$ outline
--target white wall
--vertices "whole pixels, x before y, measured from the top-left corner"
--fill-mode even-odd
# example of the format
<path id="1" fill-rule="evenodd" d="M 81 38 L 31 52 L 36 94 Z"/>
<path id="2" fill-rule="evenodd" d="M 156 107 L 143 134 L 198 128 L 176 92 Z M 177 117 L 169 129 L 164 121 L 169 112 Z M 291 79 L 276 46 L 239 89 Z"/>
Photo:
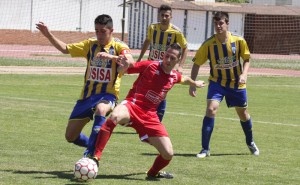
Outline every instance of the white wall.
<path id="1" fill-rule="evenodd" d="M 186 37 L 188 44 L 188 48 L 191 50 L 196 50 L 200 47 L 201 43 L 202 43 L 206 40 L 205 36 L 206 20 L 206 12 L 202 11 L 188 11 L 187 18 L 187 32 Z"/>
<path id="2" fill-rule="evenodd" d="M 215 33 L 214 30 L 212 22 L 213 22 L 213 17 L 212 12 L 207 12 L 209 13 L 202 11 L 188 11 L 187 33 L 186 37 L 188 42 L 188 48 L 191 50 L 197 50 L 205 40 Z M 229 31 L 236 34 L 243 36 L 244 34 L 244 15 L 239 13 L 229 13 Z"/>
<path id="3" fill-rule="evenodd" d="M 292 4 L 296 6 L 300 6 L 300 0 L 292 0 Z"/>
<path id="4" fill-rule="evenodd" d="M 255 4 L 268 5 L 292 5 L 299 6 L 300 4 L 300 0 L 251 0 L 251 3 Z"/>
<path id="5" fill-rule="evenodd" d="M 193 0 L 196 2 L 215 2 L 215 0 Z"/>
<path id="6" fill-rule="evenodd" d="M 275 5 L 275 1 L 277 0 L 252 0 L 252 3 L 255 4 L 266 5 L 264 4 L 269 5 Z"/>
<path id="7" fill-rule="evenodd" d="M 229 13 L 229 31 L 236 34 L 243 36 L 244 36 L 244 19 L 245 15 L 240 13 Z"/>
<path id="8" fill-rule="evenodd" d="M 35 25 L 38 21 L 42 21 L 46 23 L 51 30 L 70 31 L 77 31 L 80 26 L 82 32 L 94 32 L 94 19 L 101 14 L 109 14 L 113 19 L 115 32 L 122 32 L 122 26 L 121 21 L 123 14 L 123 7 L 119 6 L 123 3 L 123 0 L 52 0 L 0 0 L 0 29 L 13 29 L 36 30 Z M 81 22 L 80 19 L 80 3 L 82 2 Z M 127 32 L 127 21 L 125 18 L 125 32 Z"/>
<path id="9" fill-rule="evenodd" d="M 171 23 L 175 25 L 177 27 L 183 32 L 184 26 L 184 10 L 177 10 L 173 9 L 172 12 L 172 16 Z"/>
<path id="10" fill-rule="evenodd" d="M 31 6 L 30 1 L 32 0 L 1 0 L 0 3 L 0 29 L 30 29 L 30 21 L 31 17 L 30 12 Z"/>

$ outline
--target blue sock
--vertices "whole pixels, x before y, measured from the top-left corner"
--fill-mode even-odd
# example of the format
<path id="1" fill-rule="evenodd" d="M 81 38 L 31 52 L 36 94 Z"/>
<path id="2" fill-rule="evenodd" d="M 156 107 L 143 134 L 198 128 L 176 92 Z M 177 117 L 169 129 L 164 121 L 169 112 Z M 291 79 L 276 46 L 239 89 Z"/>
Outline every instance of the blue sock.
<path id="1" fill-rule="evenodd" d="M 92 129 L 88 142 L 88 145 L 86 151 L 85 150 L 84 155 L 85 157 L 90 154 L 93 155 L 95 148 L 95 143 L 98 135 L 98 131 L 99 133 L 101 127 L 106 120 L 107 119 L 103 116 L 97 115 L 95 115 L 94 119 L 94 123 Z"/>
<path id="2" fill-rule="evenodd" d="M 205 116 L 203 120 L 202 131 L 202 148 L 205 150 L 209 150 L 209 146 L 211 135 L 213 131 L 214 125 L 214 118 L 210 118 L 206 116 Z"/>
<path id="3" fill-rule="evenodd" d="M 83 147 L 87 147 L 88 146 L 88 142 L 89 138 L 82 133 L 80 133 L 80 135 L 76 138 L 78 139 L 76 139 L 72 142 L 76 145 Z"/>
<path id="4" fill-rule="evenodd" d="M 240 121 L 242 127 L 246 137 L 246 141 L 247 145 L 251 145 L 251 142 L 253 142 L 252 126 L 252 124 L 251 117 L 250 119 L 244 122 L 242 121 Z"/>
<path id="5" fill-rule="evenodd" d="M 157 114 L 159 118 L 160 122 L 161 122 L 164 116 L 165 111 L 166 107 L 166 100 L 163 100 L 159 105 L 157 109 Z"/>

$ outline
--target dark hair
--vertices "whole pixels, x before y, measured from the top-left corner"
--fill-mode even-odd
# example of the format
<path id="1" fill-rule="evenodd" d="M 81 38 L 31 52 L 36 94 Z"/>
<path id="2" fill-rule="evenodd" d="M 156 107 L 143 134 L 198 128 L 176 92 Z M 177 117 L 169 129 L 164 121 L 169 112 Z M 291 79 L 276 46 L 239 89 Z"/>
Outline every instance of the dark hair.
<path id="1" fill-rule="evenodd" d="M 217 21 L 222 20 L 220 19 L 225 18 L 225 22 L 228 23 L 229 21 L 229 16 L 227 12 L 221 12 L 223 11 L 219 12 L 216 12 L 213 17 L 214 20 Z"/>
<path id="2" fill-rule="evenodd" d="M 168 11 L 168 10 L 172 12 L 172 8 L 168 5 L 164 4 L 162 4 L 159 9 L 158 12 L 164 11 Z"/>
<path id="3" fill-rule="evenodd" d="M 113 22 L 112 18 L 108 15 L 104 14 L 97 16 L 94 22 L 96 24 L 106 25 L 107 27 L 112 28 L 113 28 Z"/>
<path id="4" fill-rule="evenodd" d="M 179 51 L 179 55 L 178 58 L 180 58 L 182 53 L 182 48 L 181 47 L 178 43 L 174 43 L 170 45 L 166 48 L 169 49 L 169 48 L 172 49 Z"/>

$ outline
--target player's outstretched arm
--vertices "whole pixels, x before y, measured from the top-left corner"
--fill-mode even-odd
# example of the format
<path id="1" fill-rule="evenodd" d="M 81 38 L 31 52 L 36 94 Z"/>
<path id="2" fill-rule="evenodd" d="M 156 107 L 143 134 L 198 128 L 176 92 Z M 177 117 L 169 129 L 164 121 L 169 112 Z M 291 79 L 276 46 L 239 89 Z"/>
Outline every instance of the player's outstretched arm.
<path id="1" fill-rule="evenodd" d="M 194 80 L 197 78 L 200 66 L 195 64 L 194 63 L 191 71 L 191 79 Z M 195 97 L 196 97 L 197 93 L 196 92 L 196 87 L 191 85 L 190 84 L 189 92 L 190 96 Z"/>
<path id="2" fill-rule="evenodd" d="M 115 63 L 118 58 L 118 56 L 114 55 L 104 52 L 99 52 L 96 54 L 96 58 L 105 59 L 113 60 Z"/>
<path id="3" fill-rule="evenodd" d="M 49 30 L 47 26 L 42 22 L 40 22 L 36 24 L 36 28 L 50 41 L 53 46 L 64 54 L 69 54 L 69 50 L 68 52 L 66 45 L 67 47 L 67 44 L 55 37 Z"/>
<path id="4" fill-rule="evenodd" d="M 183 67 L 187 56 L 188 50 L 188 48 L 184 48 L 182 51 L 182 56 L 177 69 L 178 72 L 183 73 Z"/>
<path id="5" fill-rule="evenodd" d="M 244 60 L 243 67 L 243 71 L 241 75 L 239 77 L 239 84 L 246 84 L 247 80 L 247 77 L 248 71 L 250 67 L 250 63 L 249 58 L 248 60 Z"/>
<path id="6" fill-rule="evenodd" d="M 149 40 L 146 38 L 143 44 L 143 46 L 141 52 L 137 61 L 138 62 L 142 60 L 140 59 L 142 59 L 150 44 L 150 40 Z"/>
<path id="7" fill-rule="evenodd" d="M 191 79 L 192 78 L 185 76 L 187 77 L 183 77 L 184 79 L 182 84 L 186 85 L 190 85 L 191 87 L 200 88 L 205 87 L 206 85 L 204 81 L 200 80 L 195 81 Z"/>
<path id="8" fill-rule="evenodd" d="M 117 70 L 118 70 L 118 73 L 124 74 L 127 70 L 129 67 L 133 67 L 134 63 L 135 63 L 133 58 L 131 54 L 130 55 L 128 54 L 124 55 L 120 55 L 117 60 L 116 62 L 120 65 L 119 66 Z"/>

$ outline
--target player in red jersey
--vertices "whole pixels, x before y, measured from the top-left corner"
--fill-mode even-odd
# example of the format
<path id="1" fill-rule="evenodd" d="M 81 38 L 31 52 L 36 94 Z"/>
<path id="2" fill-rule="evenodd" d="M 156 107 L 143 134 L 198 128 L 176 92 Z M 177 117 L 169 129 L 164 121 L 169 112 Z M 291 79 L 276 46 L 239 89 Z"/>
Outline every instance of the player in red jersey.
<path id="1" fill-rule="evenodd" d="M 141 140 L 147 142 L 156 148 L 159 153 L 153 165 L 147 173 L 147 178 L 173 178 L 173 174 L 166 172 L 161 172 L 160 170 L 167 166 L 173 157 L 173 151 L 172 144 L 165 127 L 160 121 L 156 113 L 157 107 L 164 98 L 168 92 L 177 82 L 185 85 L 189 85 L 200 88 L 205 86 L 204 81 L 195 81 L 188 77 L 182 77 L 180 73 L 173 69 L 180 60 L 181 54 L 181 47 L 175 43 L 169 46 L 164 56 L 163 61 L 143 61 L 128 65 L 126 59 L 121 60 L 122 70 L 130 74 L 133 73 L 140 73 L 132 88 L 125 99 L 114 109 L 111 115 L 103 125 L 98 135 L 95 147 L 94 160 L 99 161 L 103 150 L 117 124 L 134 128 L 137 132 Z"/>
<path id="2" fill-rule="evenodd" d="M 185 37 L 181 30 L 171 23 L 172 15 L 172 8 L 168 5 L 162 4 L 158 10 L 159 14 L 158 16 L 161 21 L 157 23 L 153 23 L 148 26 L 147 37 L 144 42 L 142 47 L 141 52 L 137 61 L 138 63 L 142 59 L 145 53 L 150 45 L 150 49 L 148 59 L 154 61 L 159 60 L 163 60 L 163 56 L 168 46 L 174 43 L 178 43 L 182 48 L 182 55 L 178 64 L 177 71 L 182 73 L 183 69 L 182 68 L 186 59 L 187 54 L 188 50 L 186 38 Z M 160 104 L 157 109 L 157 113 L 161 122 L 163 118 L 166 110 L 167 100 L 163 100 Z"/>

